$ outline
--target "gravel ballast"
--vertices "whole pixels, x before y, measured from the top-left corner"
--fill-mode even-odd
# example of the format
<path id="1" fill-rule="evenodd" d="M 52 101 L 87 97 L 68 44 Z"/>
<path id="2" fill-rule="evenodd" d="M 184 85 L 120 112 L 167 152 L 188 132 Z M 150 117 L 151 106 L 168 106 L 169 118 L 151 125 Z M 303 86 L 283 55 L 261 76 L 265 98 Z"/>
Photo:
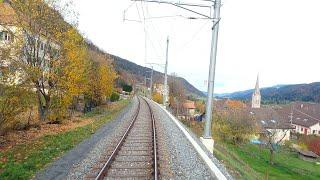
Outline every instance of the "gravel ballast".
<path id="1" fill-rule="evenodd" d="M 161 136 L 163 136 L 165 140 L 166 146 L 170 155 L 168 159 L 172 173 L 173 179 L 217 179 L 211 172 L 205 163 L 201 158 L 198 153 L 189 141 L 178 127 L 163 109 L 160 108 L 158 104 L 153 102 L 149 104 L 151 104 L 154 111 L 155 116 L 158 122 L 158 128 L 161 132 Z M 231 175 L 227 171 L 223 165 L 205 148 L 197 137 L 181 123 L 179 122 L 189 133 L 195 141 L 199 144 L 209 157 L 219 169 L 223 173 L 227 179 L 233 179 Z"/>
<path id="2" fill-rule="evenodd" d="M 133 114 L 137 105 L 137 100 L 135 97 L 130 104 L 125 108 L 122 111 L 116 118 L 110 121 L 103 126 L 94 134 L 89 138 L 85 140 L 67 153 L 63 156 L 51 164 L 46 168 L 42 171 L 36 174 L 36 179 L 44 180 L 53 179 L 84 179 L 85 176 L 98 161 L 104 153 L 109 144 L 113 144 L 115 140 L 125 128 L 126 121 L 130 121 Z"/>
<path id="3" fill-rule="evenodd" d="M 85 179 L 97 166 L 105 156 L 107 151 L 110 151 L 119 138 L 123 133 L 127 127 L 138 105 L 138 99 L 135 97 L 128 107 L 126 107 L 119 116 L 102 127 L 91 137 L 80 144 L 75 148 L 59 159 L 50 165 L 44 170 L 36 175 L 36 179 Z M 190 142 L 179 128 L 166 112 L 157 104 L 149 100 L 151 106 L 156 120 L 156 124 L 159 164 L 160 179 L 216 179 L 206 164 Z M 194 140 L 198 143 L 214 163 L 228 179 L 233 179 L 232 178 L 221 163 L 208 151 L 205 148 L 196 136 L 182 124 L 180 123 L 190 134 Z M 140 147 L 137 148 L 142 148 L 140 153 L 144 153 L 147 149 Z M 123 147 L 127 149 L 132 147 Z"/>

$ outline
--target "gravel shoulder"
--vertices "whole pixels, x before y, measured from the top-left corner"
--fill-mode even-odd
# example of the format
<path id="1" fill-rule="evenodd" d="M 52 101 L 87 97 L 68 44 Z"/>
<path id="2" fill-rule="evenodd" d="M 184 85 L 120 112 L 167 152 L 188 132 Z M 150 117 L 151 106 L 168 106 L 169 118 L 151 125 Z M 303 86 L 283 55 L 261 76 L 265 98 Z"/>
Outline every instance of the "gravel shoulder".
<path id="1" fill-rule="evenodd" d="M 161 131 L 161 136 L 163 136 L 165 140 L 166 146 L 168 149 L 169 156 L 168 160 L 169 160 L 170 169 L 172 172 L 173 179 L 216 179 L 190 142 L 183 133 L 163 109 L 160 108 L 158 104 L 152 102 L 151 104 L 153 108 L 155 116 L 158 121 L 158 131 Z M 195 134 L 190 131 L 186 126 L 179 122 L 189 133 L 192 137 L 201 147 L 206 153 L 212 161 L 226 177 L 228 179 L 233 179 L 224 166 L 205 148 Z"/>
<path id="2" fill-rule="evenodd" d="M 117 136 L 117 132 L 121 126 L 119 124 L 125 124 L 124 121 L 129 121 L 132 115 L 137 104 L 137 100 L 135 97 L 130 104 L 125 108 L 121 112 L 116 118 L 110 121 L 103 126 L 94 134 L 89 138 L 85 140 L 73 149 L 51 164 L 49 165 L 43 170 L 36 174 L 35 179 L 45 180 L 58 179 L 83 179 L 86 173 L 88 173 L 95 163 L 97 162 L 105 148 L 111 143 L 112 137 Z M 106 139 L 105 137 L 111 137 Z"/>

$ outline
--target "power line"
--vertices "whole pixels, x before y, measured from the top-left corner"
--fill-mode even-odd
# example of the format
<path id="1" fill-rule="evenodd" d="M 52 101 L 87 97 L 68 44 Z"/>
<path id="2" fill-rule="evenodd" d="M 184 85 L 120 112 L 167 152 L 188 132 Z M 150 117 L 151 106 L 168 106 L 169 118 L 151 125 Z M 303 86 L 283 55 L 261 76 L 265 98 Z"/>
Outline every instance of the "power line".
<path id="1" fill-rule="evenodd" d="M 193 42 L 203 29 L 209 22 L 208 21 L 206 22 L 193 34 L 188 42 L 184 43 L 180 49 L 175 53 L 178 54 L 184 50 L 190 43 L 191 45 L 191 42 Z"/>

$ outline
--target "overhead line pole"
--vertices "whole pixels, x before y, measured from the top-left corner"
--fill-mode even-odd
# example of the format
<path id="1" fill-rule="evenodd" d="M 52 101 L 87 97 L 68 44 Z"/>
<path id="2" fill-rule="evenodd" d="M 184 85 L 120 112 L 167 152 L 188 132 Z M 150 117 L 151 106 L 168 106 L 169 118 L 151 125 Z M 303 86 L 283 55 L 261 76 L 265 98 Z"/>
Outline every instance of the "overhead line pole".
<path id="1" fill-rule="evenodd" d="M 195 11 L 186 7 L 186 6 L 190 6 L 205 7 L 205 8 L 210 7 L 212 6 L 197 4 L 177 3 L 173 2 L 156 0 L 131 0 L 134 1 L 140 1 L 158 3 L 169 4 L 183 9 L 196 14 L 212 20 L 213 21 L 212 34 L 211 50 L 210 57 L 209 75 L 208 80 L 208 94 L 206 104 L 206 111 L 205 120 L 206 120 L 205 124 L 203 137 L 200 138 L 204 145 L 212 152 L 213 152 L 213 148 L 214 142 L 212 138 L 212 132 L 211 134 L 212 124 L 213 101 L 214 95 L 214 85 L 215 75 L 216 63 L 217 51 L 218 37 L 220 17 L 221 1 L 222 0 L 202 0 L 202 1 L 214 3 L 213 8 L 214 6 L 214 10 L 213 17 Z"/>
<path id="2" fill-rule="evenodd" d="M 168 97 L 168 85 L 167 76 L 168 60 L 169 43 L 169 37 L 167 37 L 167 41 L 166 56 L 165 70 L 164 74 L 165 72 L 164 83 L 164 92 L 163 101 L 163 105 L 166 107 L 168 103 L 169 98 Z"/>
<path id="3" fill-rule="evenodd" d="M 151 74 L 150 87 L 150 96 L 152 99 L 153 87 L 153 75 L 154 71 L 153 66 L 151 66 L 152 68 Z"/>
<path id="4" fill-rule="evenodd" d="M 212 114 L 213 108 L 214 88 L 215 73 L 216 65 L 217 50 L 218 38 L 219 26 L 220 16 L 221 0 L 215 0 L 214 7 L 214 12 L 212 32 L 212 42 L 211 46 L 210 63 L 209 69 L 208 86 L 208 92 L 206 106 L 206 113 L 205 117 L 206 121 L 205 126 L 203 138 L 206 139 L 212 139 L 212 135 L 211 131 L 212 127 Z"/>

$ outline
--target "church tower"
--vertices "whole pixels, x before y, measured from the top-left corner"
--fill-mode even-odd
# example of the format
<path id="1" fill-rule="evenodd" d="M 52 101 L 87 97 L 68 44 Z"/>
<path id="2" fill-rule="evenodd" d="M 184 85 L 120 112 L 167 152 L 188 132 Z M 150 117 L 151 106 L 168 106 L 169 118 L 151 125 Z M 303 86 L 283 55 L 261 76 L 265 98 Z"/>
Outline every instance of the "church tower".
<path id="1" fill-rule="evenodd" d="M 255 89 L 252 95 L 252 108 L 260 108 L 261 101 L 261 97 L 259 85 L 259 74 L 257 77 L 256 86 L 255 84 Z"/>

